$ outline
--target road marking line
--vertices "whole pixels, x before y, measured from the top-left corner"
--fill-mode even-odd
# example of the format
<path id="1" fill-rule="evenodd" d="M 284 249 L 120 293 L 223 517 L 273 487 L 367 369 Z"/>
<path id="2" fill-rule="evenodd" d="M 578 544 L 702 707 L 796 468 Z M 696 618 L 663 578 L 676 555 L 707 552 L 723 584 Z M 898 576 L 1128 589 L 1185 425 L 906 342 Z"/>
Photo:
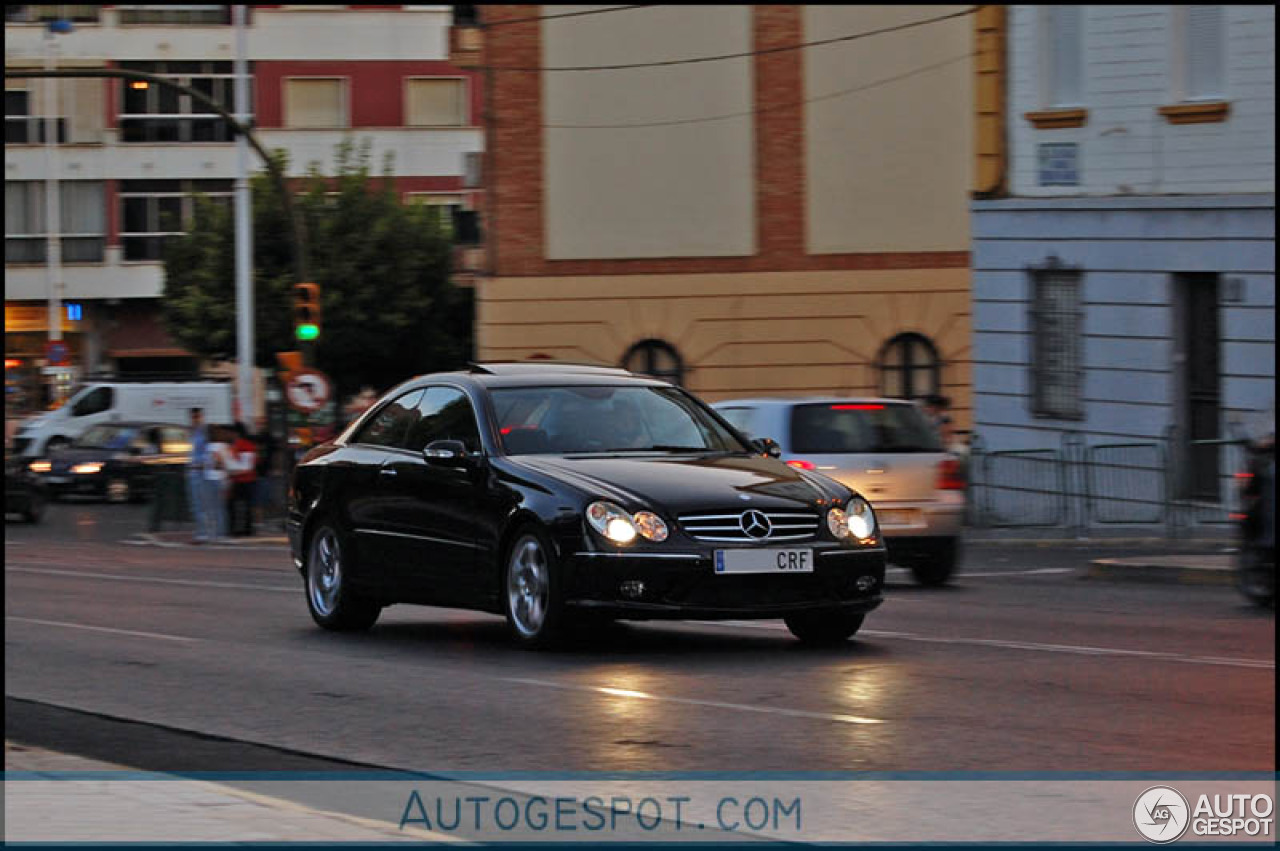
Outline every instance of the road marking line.
<path id="1" fill-rule="evenodd" d="M 4 619 L 20 622 L 83 630 L 112 633 L 131 636 L 183 642 L 200 642 L 201 639 L 148 632 L 134 631 L 72 623 L 45 620 L 6 615 Z"/>
<path id="2" fill-rule="evenodd" d="M 1055 567 L 1051 568 L 1044 568 L 1014 571 L 968 572 L 964 570 L 956 576 L 961 579 L 970 578 L 1006 577 L 1050 575 L 1068 574 L 1075 572 L 1076 568 Z"/>
<path id="3" fill-rule="evenodd" d="M 6 566 L 5 571 L 48 575 L 69 576 L 93 579 L 204 587 L 250 590 L 295 594 L 297 589 L 239 583 L 232 583 L 136 576 L 127 576 L 80 571 Z"/>
<path id="4" fill-rule="evenodd" d="M 1120 648 L 1057 644 L 994 639 L 985 639 L 954 637 L 934 637 L 902 632 L 865 629 L 857 633 L 862 636 L 944 644 L 954 644 L 1085 655 L 1131 656 L 1183 663 L 1274 670 L 1275 664 L 1274 660 L 1221 657 L 1189 656 L 1176 653 Z M 783 631 L 788 629 L 781 624 L 746 621 L 688 621 L 693 623 L 717 627 L 737 627 Z"/>
<path id="5" fill-rule="evenodd" d="M 817 719 L 859 725 L 872 725 L 886 723 L 881 719 L 842 714 L 815 712 L 777 707 L 739 704 L 715 701 L 665 696 L 617 688 L 589 686 L 526 678 L 496 678 L 500 681 L 542 687 L 589 692 L 611 696 L 731 710 Z"/>

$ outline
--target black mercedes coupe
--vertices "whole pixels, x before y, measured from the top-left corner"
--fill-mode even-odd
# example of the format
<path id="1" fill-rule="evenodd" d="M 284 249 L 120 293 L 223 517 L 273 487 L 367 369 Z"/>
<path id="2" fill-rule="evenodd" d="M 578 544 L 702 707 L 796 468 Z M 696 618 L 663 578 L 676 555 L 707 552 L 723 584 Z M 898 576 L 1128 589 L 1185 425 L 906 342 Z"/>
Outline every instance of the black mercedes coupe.
<path id="1" fill-rule="evenodd" d="M 320 626 L 335 630 L 368 630 L 386 605 L 408 603 L 473 609 L 504 615 L 515 641 L 526 646 L 552 645 L 575 616 L 626 619 L 717 619 L 782 618 L 796 637 L 811 643 L 836 643 L 852 636 L 882 599 L 886 555 L 872 508 L 865 499 L 837 481 L 783 464 L 769 440 L 749 441 L 702 401 L 672 384 L 613 368 L 547 363 L 473 365 L 469 371 L 419 376 L 393 389 L 331 442 L 315 447 L 297 464 L 290 484 L 287 526 L 294 564 L 302 574 L 309 611 Z"/>

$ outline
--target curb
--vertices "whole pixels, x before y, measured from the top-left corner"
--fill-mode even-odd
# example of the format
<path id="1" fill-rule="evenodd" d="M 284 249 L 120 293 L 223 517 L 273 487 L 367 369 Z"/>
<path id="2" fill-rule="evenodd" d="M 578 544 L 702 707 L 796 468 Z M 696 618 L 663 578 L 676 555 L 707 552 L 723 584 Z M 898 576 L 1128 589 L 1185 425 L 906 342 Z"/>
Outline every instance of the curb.
<path id="1" fill-rule="evenodd" d="M 1157 557 L 1094 559 L 1080 578 L 1147 583 L 1162 583 L 1192 585 L 1235 585 L 1235 569 L 1229 562 L 1216 564 L 1206 559 L 1229 560 L 1230 556 L 1207 556 L 1203 557 L 1171 557 L 1164 559 Z"/>
<path id="2" fill-rule="evenodd" d="M 138 533 L 121 541 L 126 545 L 168 548 L 232 550 L 272 550 L 287 549 L 289 545 L 287 536 L 258 536 L 243 538 L 226 538 L 203 544 L 194 544 L 189 541 L 189 533 L 184 533 L 181 540 L 168 540 L 155 533 Z"/>

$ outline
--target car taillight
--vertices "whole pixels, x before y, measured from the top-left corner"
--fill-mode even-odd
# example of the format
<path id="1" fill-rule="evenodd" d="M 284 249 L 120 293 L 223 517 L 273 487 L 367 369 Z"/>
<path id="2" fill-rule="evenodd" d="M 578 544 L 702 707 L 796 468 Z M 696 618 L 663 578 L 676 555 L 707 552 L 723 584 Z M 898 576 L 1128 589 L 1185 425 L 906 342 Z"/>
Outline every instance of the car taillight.
<path id="1" fill-rule="evenodd" d="M 937 487 L 940 490 L 962 490 L 966 487 L 959 461 L 953 458 L 947 458 L 939 463 Z"/>
<path id="2" fill-rule="evenodd" d="M 800 470 L 811 471 L 816 469 L 816 465 L 812 462 L 801 459 L 793 459 L 786 462 L 788 465 Z"/>

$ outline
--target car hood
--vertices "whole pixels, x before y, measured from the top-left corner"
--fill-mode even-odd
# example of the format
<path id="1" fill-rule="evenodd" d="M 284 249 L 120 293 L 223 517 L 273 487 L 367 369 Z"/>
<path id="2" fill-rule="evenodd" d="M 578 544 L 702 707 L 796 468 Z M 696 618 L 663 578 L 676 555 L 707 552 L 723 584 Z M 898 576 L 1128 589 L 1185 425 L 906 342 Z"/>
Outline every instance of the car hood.
<path id="1" fill-rule="evenodd" d="M 508 459 L 519 466 L 552 477 L 583 492 L 586 498 L 596 497 L 615 500 L 631 511 L 646 506 L 675 515 L 691 511 L 746 508 L 775 509 L 816 508 L 849 498 L 850 492 L 845 486 L 822 476 L 797 470 L 771 457 L 715 454 L 628 457 L 610 456 L 519 456 Z"/>

